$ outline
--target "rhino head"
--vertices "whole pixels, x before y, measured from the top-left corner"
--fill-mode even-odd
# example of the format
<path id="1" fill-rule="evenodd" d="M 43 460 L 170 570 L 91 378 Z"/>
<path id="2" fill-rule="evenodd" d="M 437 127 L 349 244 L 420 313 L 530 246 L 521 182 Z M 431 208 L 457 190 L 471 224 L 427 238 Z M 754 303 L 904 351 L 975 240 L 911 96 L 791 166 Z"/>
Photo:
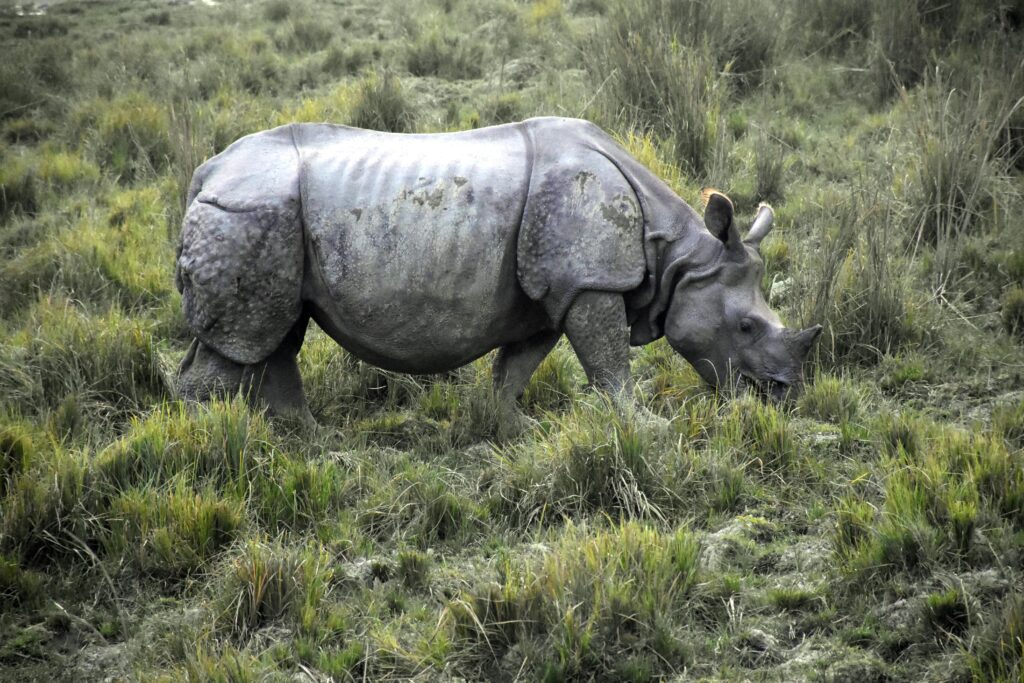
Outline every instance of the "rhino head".
<path id="1" fill-rule="evenodd" d="M 693 365 L 702 378 L 712 386 L 735 386 L 750 385 L 775 400 L 781 400 L 792 392 L 797 394 L 803 383 L 802 365 L 821 330 L 820 324 L 801 331 L 786 328 L 764 300 L 760 285 L 765 268 L 758 247 L 773 226 L 773 211 L 768 205 L 762 205 L 745 239 L 740 237 L 735 222 L 732 202 L 722 193 L 707 188 L 704 192 L 705 209 L 704 222 L 708 230 L 717 240 L 706 240 L 699 266 L 695 266 L 693 257 L 670 260 L 661 282 L 672 289 L 663 323 L 664 333 L 670 345 Z"/>

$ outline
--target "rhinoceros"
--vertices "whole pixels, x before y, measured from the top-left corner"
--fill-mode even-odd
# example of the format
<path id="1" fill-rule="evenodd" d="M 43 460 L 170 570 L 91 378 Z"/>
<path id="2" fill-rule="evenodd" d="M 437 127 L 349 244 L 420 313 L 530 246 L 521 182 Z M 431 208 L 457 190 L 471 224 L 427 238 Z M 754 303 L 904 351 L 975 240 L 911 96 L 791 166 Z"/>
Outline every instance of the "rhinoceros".
<path id="1" fill-rule="evenodd" d="M 801 385 L 803 362 L 821 326 L 797 332 L 784 327 L 759 290 L 764 266 L 757 248 L 774 221 L 771 209 L 762 205 L 745 239 L 738 234 L 732 202 L 721 192 L 706 190 L 704 218 L 597 126 L 582 120 L 546 117 L 462 132 L 434 134 L 393 134 L 328 124 L 290 124 L 241 138 L 195 170 L 189 191 L 176 272 L 186 321 L 195 337 L 179 369 L 179 393 L 201 401 L 218 392 L 244 391 L 273 413 L 296 411 L 310 418 L 296 360 L 310 318 L 351 354 L 378 367 L 410 373 L 437 373 L 456 368 L 498 348 L 492 370 L 497 391 L 513 403 L 562 334 L 567 336 L 592 385 L 620 396 L 630 381 L 629 346 L 649 344 L 663 336 L 711 386 L 736 381 L 752 383 L 776 396 Z"/>

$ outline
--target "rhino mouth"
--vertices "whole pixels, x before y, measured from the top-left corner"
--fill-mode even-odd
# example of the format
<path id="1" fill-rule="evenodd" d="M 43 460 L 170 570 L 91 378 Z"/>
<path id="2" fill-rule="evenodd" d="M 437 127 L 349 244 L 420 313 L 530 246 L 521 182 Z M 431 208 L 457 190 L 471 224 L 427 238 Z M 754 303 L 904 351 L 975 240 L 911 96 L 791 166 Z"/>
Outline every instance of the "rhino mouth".
<path id="1" fill-rule="evenodd" d="M 777 403 L 784 402 L 794 394 L 795 383 L 779 378 L 773 377 L 759 378 L 745 372 L 741 372 L 737 382 L 737 389 L 746 389 L 759 396 Z"/>

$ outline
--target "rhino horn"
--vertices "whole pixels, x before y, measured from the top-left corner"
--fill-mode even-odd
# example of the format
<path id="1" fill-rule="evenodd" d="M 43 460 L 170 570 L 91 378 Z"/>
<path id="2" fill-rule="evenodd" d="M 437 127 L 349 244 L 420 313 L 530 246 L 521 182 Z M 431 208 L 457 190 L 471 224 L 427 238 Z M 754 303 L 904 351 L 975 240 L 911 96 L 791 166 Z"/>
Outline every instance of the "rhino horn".
<path id="1" fill-rule="evenodd" d="M 759 206 L 757 214 L 749 232 L 744 241 L 758 249 L 761 241 L 771 230 L 773 226 L 774 214 L 773 209 L 767 204 L 763 203 Z"/>
<path id="2" fill-rule="evenodd" d="M 818 324 L 801 331 L 791 333 L 789 341 L 791 348 L 795 349 L 800 356 L 806 356 L 809 352 L 822 330 L 822 326 Z"/>

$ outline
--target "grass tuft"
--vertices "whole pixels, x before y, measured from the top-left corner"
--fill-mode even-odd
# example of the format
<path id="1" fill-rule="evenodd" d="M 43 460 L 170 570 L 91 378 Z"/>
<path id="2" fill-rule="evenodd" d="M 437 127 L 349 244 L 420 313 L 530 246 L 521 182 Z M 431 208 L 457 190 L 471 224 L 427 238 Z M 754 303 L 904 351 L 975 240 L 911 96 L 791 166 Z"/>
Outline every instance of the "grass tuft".
<path id="1" fill-rule="evenodd" d="M 1024 673 L 1024 595 L 1016 591 L 1002 602 L 1001 610 L 985 628 L 979 638 L 972 642 L 967 658 L 971 673 L 975 680 L 996 681 L 1010 681 L 1019 680 Z"/>
<path id="2" fill-rule="evenodd" d="M 698 575 L 699 545 L 694 536 L 683 530 L 663 533 L 634 521 L 594 534 L 586 535 L 580 527 L 568 526 L 549 551 L 536 561 L 509 561 L 501 567 L 499 581 L 467 591 L 449 604 L 447 621 L 455 638 L 473 646 L 478 657 L 494 666 L 515 646 L 519 644 L 523 670 L 531 675 L 573 679 L 582 676 L 608 678 L 626 667 L 641 672 L 650 667 L 656 676 L 685 666 L 688 653 L 671 634 L 672 616 L 679 614 Z M 646 642 L 655 656 L 645 660 L 633 644 Z"/>
<path id="3" fill-rule="evenodd" d="M 1002 437 L 1011 448 L 1024 449 L 1024 399 L 1014 404 L 997 406 L 992 413 L 992 429 L 993 433 Z"/>
<path id="4" fill-rule="evenodd" d="M 123 491 L 139 485 L 161 485 L 183 475 L 191 482 L 208 483 L 220 489 L 247 490 L 249 479 L 255 476 L 258 464 L 267 454 L 269 436 L 267 424 L 260 415 L 251 413 L 243 398 L 227 401 L 217 401 L 191 409 L 179 403 L 166 405 L 143 418 L 132 418 L 126 435 L 103 451 L 96 460 L 96 468 L 106 486 L 113 491 Z"/>
<path id="5" fill-rule="evenodd" d="M 0 389 L 9 405 L 17 405 L 21 410 L 38 412 L 57 407 L 67 395 L 86 394 L 122 409 L 151 405 L 163 396 L 166 390 L 153 339 L 146 322 L 130 318 L 115 308 L 102 315 L 89 315 L 68 301 L 48 298 L 39 301 L 32 313 L 30 324 L 11 337 L 6 344 L 0 344 Z"/>
<path id="6" fill-rule="evenodd" d="M 129 489 L 112 500 L 108 505 L 109 527 L 103 540 L 105 552 L 111 556 L 124 558 L 136 565 L 146 575 L 163 580 L 178 581 L 208 567 L 208 563 L 244 530 L 244 513 L 240 501 L 221 498 L 212 492 L 197 493 L 180 478 L 167 490 L 155 488 Z"/>
<path id="7" fill-rule="evenodd" d="M 838 424 L 848 423 L 858 418 L 861 408 L 861 396 L 848 382 L 836 377 L 825 375 L 817 375 L 805 389 L 798 401 L 800 412 L 823 422 L 832 422 Z"/>
<path id="8" fill-rule="evenodd" d="M 393 132 L 412 132 L 415 127 L 414 107 L 408 98 L 397 76 L 386 71 L 379 70 L 362 79 L 358 87 L 349 120 L 350 125 L 362 128 Z"/>
<path id="9" fill-rule="evenodd" d="M 934 633 L 937 638 L 943 639 L 962 636 L 967 630 L 970 624 L 970 616 L 968 607 L 965 597 L 955 589 L 951 589 L 944 592 L 928 595 L 924 604 L 924 619 L 927 627 Z"/>
<path id="10" fill-rule="evenodd" d="M 233 560 L 218 592 L 219 610 L 218 622 L 231 635 L 242 638 L 263 626 L 274 621 L 285 620 L 298 626 L 309 625 L 328 589 L 333 573 L 328 556 L 320 550 L 291 548 L 277 543 L 265 543 L 251 541 L 246 543 Z"/>

